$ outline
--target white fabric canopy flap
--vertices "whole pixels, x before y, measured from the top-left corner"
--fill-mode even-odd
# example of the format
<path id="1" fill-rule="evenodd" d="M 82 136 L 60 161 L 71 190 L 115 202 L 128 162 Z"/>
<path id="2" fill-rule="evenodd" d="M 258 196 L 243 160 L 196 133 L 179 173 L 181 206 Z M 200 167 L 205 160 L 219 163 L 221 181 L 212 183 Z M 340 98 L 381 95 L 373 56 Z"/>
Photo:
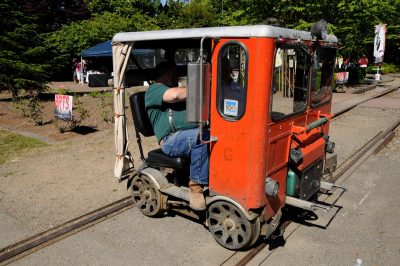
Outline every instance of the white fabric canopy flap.
<path id="1" fill-rule="evenodd" d="M 128 135 L 125 112 L 125 91 L 124 87 L 125 75 L 130 54 L 133 46 L 133 42 L 125 43 L 117 42 L 112 44 L 113 62 L 114 93 L 115 128 L 114 133 L 115 140 L 116 160 L 114 170 L 114 177 L 121 178 L 124 171 L 133 167 L 133 161 L 128 150 Z"/>

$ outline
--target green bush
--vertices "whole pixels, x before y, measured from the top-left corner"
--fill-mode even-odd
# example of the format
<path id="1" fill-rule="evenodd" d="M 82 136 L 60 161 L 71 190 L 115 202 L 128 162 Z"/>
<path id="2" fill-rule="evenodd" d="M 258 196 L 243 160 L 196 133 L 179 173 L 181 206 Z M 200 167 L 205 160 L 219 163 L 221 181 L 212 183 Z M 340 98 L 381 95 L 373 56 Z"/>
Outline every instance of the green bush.
<path id="1" fill-rule="evenodd" d="M 399 67 L 395 66 L 397 65 L 385 63 L 380 68 L 379 73 L 383 74 L 396 73 L 399 71 Z M 378 69 L 378 67 L 376 66 L 370 66 L 367 68 L 367 72 L 371 74 L 376 74 Z"/>
<path id="2" fill-rule="evenodd" d="M 94 98 L 98 97 L 100 94 L 100 92 L 98 91 L 93 91 L 89 92 L 89 95 Z"/>
<path id="3" fill-rule="evenodd" d="M 43 115 L 42 106 L 40 103 L 39 98 L 35 96 L 36 97 L 31 97 L 28 102 L 29 114 L 29 118 L 28 116 L 29 121 L 35 124 L 36 126 L 44 124 L 43 123 Z"/>
<path id="4" fill-rule="evenodd" d="M 70 90 L 68 89 L 62 88 L 60 88 L 56 90 L 57 94 L 63 95 L 67 95 L 70 94 Z"/>
<path id="5" fill-rule="evenodd" d="M 70 132 L 80 126 L 83 121 L 87 118 L 90 117 L 89 111 L 85 108 L 82 101 L 75 94 L 74 99 L 74 104 L 72 109 L 74 114 L 71 120 L 64 120 L 56 118 L 54 118 L 53 122 L 58 129 L 60 133 Z"/>
<path id="6" fill-rule="evenodd" d="M 352 66 L 348 68 L 349 75 L 348 84 L 353 85 L 361 84 L 363 82 L 364 78 L 364 74 L 362 70 L 362 69 L 357 66 Z"/>
<path id="7" fill-rule="evenodd" d="M 24 99 L 17 97 L 18 98 L 14 98 L 12 104 L 12 108 L 17 115 L 22 118 L 26 118 L 27 117 L 29 112 L 28 107 L 28 99 Z"/>
<path id="8" fill-rule="evenodd" d="M 111 93 L 105 93 L 101 95 L 101 116 L 104 121 L 108 123 L 110 123 L 114 122 L 114 118 L 113 101 L 113 94 Z"/>
<path id="9" fill-rule="evenodd" d="M 43 124 L 43 115 L 42 106 L 38 97 L 36 96 L 32 96 L 27 99 L 15 98 L 13 101 L 13 108 L 17 115 L 23 118 L 26 118 L 35 125 L 38 126 Z"/>

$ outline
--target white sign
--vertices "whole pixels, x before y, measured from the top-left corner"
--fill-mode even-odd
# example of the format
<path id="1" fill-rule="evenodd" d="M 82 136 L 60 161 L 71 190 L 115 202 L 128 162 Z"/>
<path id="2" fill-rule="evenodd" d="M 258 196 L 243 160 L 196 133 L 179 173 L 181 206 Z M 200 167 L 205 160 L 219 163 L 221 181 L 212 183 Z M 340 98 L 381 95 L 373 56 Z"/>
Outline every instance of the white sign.
<path id="1" fill-rule="evenodd" d="M 224 99 L 224 114 L 230 116 L 237 116 L 238 114 L 238 107 L 239 105 L 237 100 L 229 99 Z"/>
<path id="2" fill-rule="evenodd" d="M 59 118 L 60 119 L 67 120 L 71 120 L 72 118 L 72 110 L 73 100 L 73 96 L 66 95 L 62 95 L 56 94 L 55 97 L 55 116 Z"/>
<path id="3" fill-rule="evenodd" d="M 374 52 L 375 62 L 376 64 L 384 62 L 383 61 L 383 59 L 385 47 L 385 40 L 386 28 L 386 24 L 380 24 L 375 26 L 375 30 L 374 47 Z"/>

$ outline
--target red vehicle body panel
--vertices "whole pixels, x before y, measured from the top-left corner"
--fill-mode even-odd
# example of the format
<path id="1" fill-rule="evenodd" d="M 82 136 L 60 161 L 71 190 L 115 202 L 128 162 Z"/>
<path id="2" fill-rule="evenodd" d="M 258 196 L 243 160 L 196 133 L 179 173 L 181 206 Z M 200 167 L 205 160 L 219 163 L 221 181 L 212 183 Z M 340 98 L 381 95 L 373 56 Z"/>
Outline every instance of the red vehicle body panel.
<path id="1" fill-rule="evenodd" d="M 331 107 L 330 102 L 313 109 L 308 108 L 304 113 L 274 123 L 270 117 L 271 88 L 275 49 L 275 39 L 269 38 L 247 38 L 245 39 L 221 39 L 215 46 L 211 65 L 217 66 L 219 51 L 224 44 L 232 40 L 242 43 L 248 50 L 248 77 L 246 111 L 243 117 L 237 121 L 228 121 L 221 116 L 217 109 L 217 84 L 218 68 L 213 66 L 212 73 L 213 78 L 211 88 L 211 135 L 217 137 L 218 140 L 210 144 L 210 174 L 209 187 L 212 194 L 222 195 L 233 199 L 247 210 L 256 209 L 265 206 L 265 218 L 269 220 L 285 203 L 286 180 L 288 168 L 289 149 L 299 146 L 291 140 L 292 126 L 303 126 L 320 118 L 320 113 L 329 114 Z M 316 160 L 325 156 L 325 141 L 320 137 L 302 148 L 305 158 L 299 168 L 304 169 Z M 267 197 L 265 193 L 265 180 L 267 176 L 278 182 L 280 187 L 277 197 L 273 198 Z M 312 135 L 321 132 L 326 134 L 329 128 L 329 122 L 321 127 L 299 137 L 300 140 L 305 141 Z"/>

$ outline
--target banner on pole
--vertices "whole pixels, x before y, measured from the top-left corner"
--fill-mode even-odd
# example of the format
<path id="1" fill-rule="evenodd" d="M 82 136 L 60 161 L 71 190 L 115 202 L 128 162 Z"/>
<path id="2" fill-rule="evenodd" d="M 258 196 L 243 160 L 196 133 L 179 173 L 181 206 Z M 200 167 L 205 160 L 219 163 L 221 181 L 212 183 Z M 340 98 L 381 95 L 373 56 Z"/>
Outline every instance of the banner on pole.
<path id="1" fill-rule="evenodd" d="M 374 62 L 375 64 L 379 64 L 383 63 L 384 54 L 385 46 L 386 25 L 387 24 L 380 24 L 375 26 L 375 30 L 374 47 L 374 56 L 375 60 Z"/>
<path id="2" fill-rule="evenodd" d="M 72 118 L 72 106 L 73 96 L 56 94 L 55 97 L 55 111 L 54 113 L 57 118 L 64 120 L 71 120 Z"/>

